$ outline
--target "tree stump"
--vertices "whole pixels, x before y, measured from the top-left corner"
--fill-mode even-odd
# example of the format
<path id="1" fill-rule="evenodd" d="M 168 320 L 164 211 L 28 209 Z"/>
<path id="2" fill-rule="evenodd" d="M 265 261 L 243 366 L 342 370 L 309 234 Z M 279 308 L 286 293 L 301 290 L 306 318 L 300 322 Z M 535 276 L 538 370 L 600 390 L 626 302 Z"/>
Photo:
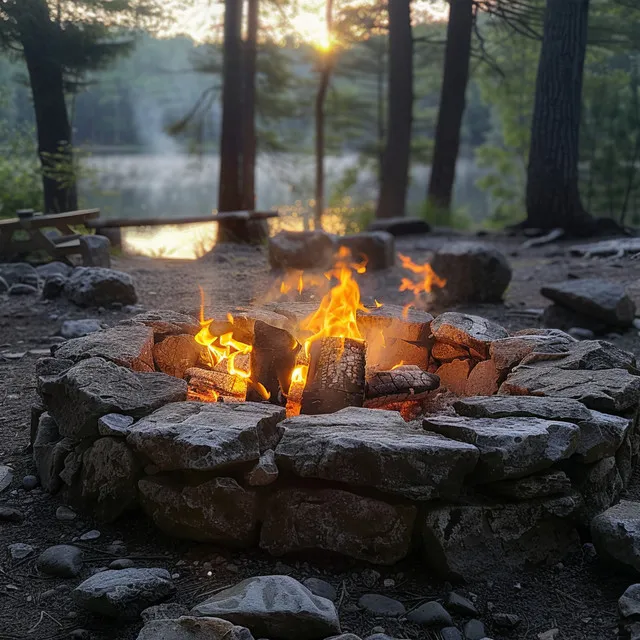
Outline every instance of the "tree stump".
<path id="1" fill-rule="evenodd" d="M 301 413 L 311 415 L 331 413 L 350 406 L 362 407 L 364 401 L 365 381 L 365 343 L 354 339 L 332 338 L 322 338 L 311 345 L 309 373 L 306 386 L 302 396 Z"/>

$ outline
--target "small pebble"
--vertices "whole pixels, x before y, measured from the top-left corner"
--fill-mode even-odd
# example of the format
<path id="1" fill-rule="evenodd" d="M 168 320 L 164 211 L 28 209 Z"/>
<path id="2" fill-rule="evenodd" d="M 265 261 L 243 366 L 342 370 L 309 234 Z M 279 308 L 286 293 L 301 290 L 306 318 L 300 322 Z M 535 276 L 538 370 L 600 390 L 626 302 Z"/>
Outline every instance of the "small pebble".
<path id="1" fill-rule="evenodd" d="M 486 636 L 484 625 L 481 621 L 476 619 L 472 619 L 467 622 L 464 626 L 464 636 L 466 640 L 484 640 Z"/>
<path id="2" fill-rule="evenodd" d="M 38 486 L 39 482 L 37 477 L 33 475 L 28 475 L 23 478 L 22 485 L 26 491 L 30 491 L 34 489 Z"/>
<path id="3" fill-rule="evenodd" d="M 335 588 L 327 582 L 321 579 L 311 577 L 304 580 L 302 583 L 312 594 L 325 598 L 333 602 L 335 602 L 337 598 L 337 593 Z"/>
<path id="4" fill-rule="evenodd" d="M 8 546 L 8 550 L 11 558 L 16 561 L 21 560 L 31 555 L 35 551 L 34 547 L 28 544 L 20 543 L 15 543 Z"/>
<path id="5" fill-rule="evenodd" d="M 91 541 L 95 540 L 99 538 L 101 534 L 100 531 L 96 530 L 90 530 L 80 536 L 80 540 L 85 541 Z"/>
<path id="6" fill-rule="evenodd" d="M 238 573 L 239 572 L 239 568 L 237 565 L 230 563 L 229 563 L 225 565 L 225 568 L 229 571 L 234 573 Z"/>
<path id="7" fill-rule="evenodd" d="M 390 578 L 386 578 L 383 582 L 384 587 L 388 588 L 392 588 L 395 587 L 395 580 L 394 580 Z"/>
<path id="8" fill-rule="evenodd" d="M 559 630 L 555 628 L 542 633 L 541 633 L 537 635 L 538 640 L 555 640 L 560 637 L 559 636 Z"/>
<path id="9" fill-rule="evenodd" d="M 21 511 L 14 508 L 8 507 L 0 506 L 0 522 L 7 522 L 20 523 L 24 520 L 24 516 Z"/>
<path id="10" fill-rule="evenodd" d="M 38 558 L 36 562 L 36 567 L 40 572 L 57 577 L 68 578 L 72 578 L 78 576 L 81 570 L 83 562 L 82 557 L 82 552 L 79 548 L 68 545 L 55 545 L 45 550 Z"/>
<path id="11" fill-rule="evenodd" d="M 450 592 L 445 605 L 447 610 L 453 613 L 468 617 L 477 616 L 478 612 L 474 604 L 468 599 L 454 592 Z"/>
<path id="12" fill-rule="evenodd" d="M 72 640 L 90 640 L 91 636 L 90 632 L 85 629 L 76 629 L 70 632 L 69 637 Z"/>
<path id="13" fill-rule="evenodd" d="M 514 614 L 502 613 L 495 613 L 492 617 L 493 622 L 496 627 L 507 628 L 514 628 L 518 626 L 521 621 L 520 617 Z"/>
<path id="14" fill-rule="evenodd" d="M 56 519 L 60 521 L 72 521 L 77 518 L 77 514 L 70 508 L 66 506 L 62 505 L 57 508 L 56 513 Z"/>
<path id="15" fill-rule="evenodd" d="M 389 597 L 378 594 L 364 594 L 358 601 L 358 606 L 375 615 L 394 617 L 405 615 L 406 609 L 402 603 Z"/>
<path id="16" fill-rule="evenodd" d="M 126 558 L 117 559 L 112 561 L 109 565 L 109 569 L 118 570 L 122 569 L 133 568 L 136 564 L 130 559 Z"/>
<path id="17" fill-rule="evenodd" d="M 457 628 L 453 627 L 446 627 L 440 630 L 440 635 L 442 640 L 463 640 L 462 636 L 460 632 Z"/>
<path id="18" fill-rule="evenodd" d="M 57 593 L 56 589 L 49 589 L 40 594 L 40 600 L 45 600 L 53 596 Z"/>
<path id="19" fill-rule="evenodd" d="M 407 614 L 407 619 L 412 622 L 427 627 L 440 628 L 453 626 L 453 621 L 450 614 L 444 608 L 440 603 L 433 601 L 421 605 Z"/>

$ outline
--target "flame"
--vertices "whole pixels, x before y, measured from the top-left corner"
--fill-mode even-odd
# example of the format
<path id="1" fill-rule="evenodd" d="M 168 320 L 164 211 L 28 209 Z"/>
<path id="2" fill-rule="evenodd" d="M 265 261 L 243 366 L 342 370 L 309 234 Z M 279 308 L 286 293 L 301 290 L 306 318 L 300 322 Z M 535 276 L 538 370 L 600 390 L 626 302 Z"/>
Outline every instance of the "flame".
<path id="1" fill-rule="evenodd" d="M 384 306 L 384 304 L 376 300 L 378 299 L 374 299 L 374 301 L 376 308 L 380 308 Z"/>
<path id="2" fill-rule="evenodd" d="M 301 365 L 294 368 L 292 373 L 291 380 L 291 384 L 302 384 L 302 385 L 306 384 L 306 381 L 308 373 L 308 365 Z"/>
<path id="3" fill-rule="evenodd" d="M 258 382 L 249 381 L 249 385 L 256 389 L 261 396 L 265 400 L 269 400 L 271 396 L 270 392 L 266 389 L 262 383 Z"/>
<path id="4" fill-rule="evenodd" d="M 302 272 L 299 277 L 297 290 L 300 295 L 302 294 L 304 288 L 304 284 Z"/>
<path id="5" fill-rule="evenodd" d="M 309 366 L 306 364 L 300 364 L 294 368 L 291 377 L 291 381 L 287 395 L 286 413 L 287 417 L 292 417 L 300 414 L 302 395 L 305 388 L 308 375 Z"/>
<path id="6" fill-rule="evenodd" d="M 291 286 L 285 281 L 282 281 L 280 285 L 280 293 L 282 294 L 286 294 L 291 290 Z"/>
<path id="7" fill-rule="evenodd" d="M 404 361 L 402 359 L 398 364 L 394 365 L 391 369 L 392 370 L 398 369 L 398 368 L 403 366 L 404 365 Z"/>
<path id="8" fill-rule="evenodd" d="M 361 303 L 359 287 L 352 274 L 354 269 L 359 273 L 366 271 L 366 263 L 353 264 L 349 262 L 350 254 L 348 248 L 342 247 L 338 254 L 336 263 L 333 269 L 325 274 L 328 279 L 335 278 L 339 281 L 321 300 L 319 308 L 312 314 L 303 320 L 300 325 L 303 330 L 311 332 L 311 336 L 305 342 L 305 352 L 308 356 L 312 342 L 322 338 L 333 337 L 363 341 L 364 339 L 358 327 L 356 317 L 358 310 L 368 311 Z"/>
<path id="9" fill-rule="evenodd" d="M 402 278 L 401 284 L 399 290 L 402 291 L 412 291 L 417 298 L 422 292 L 429 293 L 434 286 L 442 288 L 446 285 L 446 280 L 438 276 L 433 270 L 430 264 L 418 265 L 413 262 L 410 257 L 399 253 L 398 256 L 402 264 L 402 267 L 421 277 L 417 282 L 408 278 Z"/>

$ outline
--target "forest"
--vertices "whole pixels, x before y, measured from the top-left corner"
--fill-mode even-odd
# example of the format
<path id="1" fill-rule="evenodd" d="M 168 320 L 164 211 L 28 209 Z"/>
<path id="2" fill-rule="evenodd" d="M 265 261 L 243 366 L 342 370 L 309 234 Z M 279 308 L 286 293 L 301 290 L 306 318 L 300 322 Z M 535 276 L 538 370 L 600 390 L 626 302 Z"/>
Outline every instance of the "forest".
<path id="1" fill-rule="evenodd" d="M 640 9 L 626 0 L 450 0 L 448 11 L 435 2 L 391 0 L 305 2 L 294 0 L 222 1 L 202 34 L 176 33 L 175 24 L 180 13 L 198 6 L 196 0 L 170 4 L 145 0 L 66 0 L 5 0 L 0 5 L 0 216 L 8 217 L 23 208 L 63 211 L 105 202 L 103 190 L 114 194 L 125 189 L 116 176 L 105 185 L 95 159 L 115 153 L 221 159 L 203 178 L 203 191 L 195 206 L 201 210 L 240 210 L 266 206 L 301 210 L 310 225 L 322 225 L 322 216 L 333 209 L 358 229 L 373 217 L 420 216 L 439 226 L 494 228 L 519 224 L 547 230 L 559 226 L 583 236 L 597 228 L 640 224 Z M 262 196 L 256 168 L 261 162 L 277 170 L 286 188 L 268 199 Z M 298 15 L 312 16 L 313 37 L 295 28 Z M 122 216 L 123 199 L 110 198 L 107 215 Z M 461 175 L 464 166 L 473 168 L 463 189 Z"/>

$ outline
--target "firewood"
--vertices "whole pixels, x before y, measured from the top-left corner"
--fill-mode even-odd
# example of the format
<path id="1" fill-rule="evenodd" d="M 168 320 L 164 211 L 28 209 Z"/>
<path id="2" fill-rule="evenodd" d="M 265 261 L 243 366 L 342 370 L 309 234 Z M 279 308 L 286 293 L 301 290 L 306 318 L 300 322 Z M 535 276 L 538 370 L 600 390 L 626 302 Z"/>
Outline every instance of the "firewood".
<path id="1" fill-rule="evenodd" d="M 380 406 L 393 402 L 401 402 L 409 400 L 416 400 L 424 396 L 429 392 L 439 388 L 440 380 L 438 376 L 424 371 L 413 365 L 407 365 L 392 370 L 377 373 L 367 381 L 366 392 L 367 406 Z"/>
<path id="2" fill-rule="evenodd" d="M 258 383 L 264 387 L 269 395 L 269 401 L 273 404 L 285 405 L 292 373 L 296 362 L 296 357 L 300 349 L 300 345 L 288 331 L 274 327 L 260 320 L 256 320 L 254 326 L 254 335 L 253 348 L 251 354 L 251 379 L 253 383 Z M 265 399 L 263 394 L 253 385 L 249 385 L 247 392 L 247 401 L 261 401 Z"/>
<path id="3" fill-rule="evenodd" d="M 352 339 L 334 338 L 322 338 L 313 343 L 311 347 L 309 373 L 302 399 L 301 413 L 310 415 L 331 413 L 350 406 L 362 406 L 364 400 L 365 378 L 365 342 Z"/>
<path id="4" fill-rule="evenodd" d="M 179 378 L 183 378 L 186 370 L 195 366 L 198 362 L 202 352 L 202 347 L 196 343 L 192 335 L 183 334 L 183 335 L 168 336 L 162 341 L 155 344 L 153 350 L 153 355 L 156 366 L 160 371 Z"/>
<path id="5" fill-rule="evenodd" d="M 204 399 L 211 399 L 212 391 L 220 396 L 238 401 L 244 400 L 247 392 L 247 379 L 237 375 L 230 374 L 227 370 L 228 361 L 224 361 L 216 365 L 213 369 L 191 368 L 186 371 L 184 376 L 187 381 L 190 397 L 196 397 Z M 248 356 L 237 356 L 235 363 L 236 368 L 240 370 L 248 370 Z"/>

